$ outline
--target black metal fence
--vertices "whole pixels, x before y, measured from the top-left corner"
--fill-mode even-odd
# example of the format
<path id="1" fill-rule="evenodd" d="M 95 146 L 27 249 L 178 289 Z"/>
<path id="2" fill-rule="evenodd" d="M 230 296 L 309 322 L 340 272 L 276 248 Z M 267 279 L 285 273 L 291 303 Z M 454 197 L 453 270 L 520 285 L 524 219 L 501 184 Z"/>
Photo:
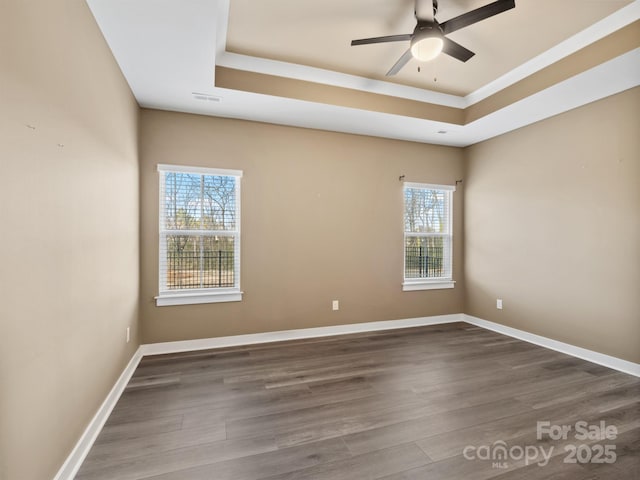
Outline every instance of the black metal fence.
<path id="1" fill-rule="evenodd" d="M 193 252 L 167 252 L 167 285 L 169 289 L 232 287 L 235 285 L 234 251 L 219 250 L 215 251 L 205 252 L 201 255 Z M 435 278 L 444 276 L 443 248 L 422 246 L 406 246 L 405 251 L 405 278 Z"/>
<path id="2" fill-rule="evenodd" d="M 209 288 L 222 287 L 233 287 L 235 284 L 234 251 L 217 250 L 200 254 L 192 252 L 167 252 L 167 285 L 169 289 Z"/>
<path id="3" fill-rule="evenodd" d="M 405 278 L 435 278 L 444 276 L 443 247 L 438 247 L 415 246 L 411 247 L 407 246 L 405 249 Z"/>

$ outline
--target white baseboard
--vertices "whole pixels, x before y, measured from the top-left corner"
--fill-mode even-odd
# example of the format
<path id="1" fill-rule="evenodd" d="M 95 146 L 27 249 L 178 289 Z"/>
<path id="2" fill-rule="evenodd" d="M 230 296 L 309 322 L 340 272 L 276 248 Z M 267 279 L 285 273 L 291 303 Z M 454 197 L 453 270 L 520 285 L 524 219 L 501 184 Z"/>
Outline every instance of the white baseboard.
<path id="1" fill-rule="evenodd" d="M 138 348 L 98 410 L 91 420 L 72 451 L 54 478 L 54 480 L 73 480 L 83 462 L 124 390 L 143 356 L 140 348 Z"/>
<path id="2" fill-rule="evenodd" d="M 91 421 L 73 450 L 53 480 L 72 480 L 76 474 L 143 356 L 193 351 L 217 348 L 340 335 L 461 322 L 467 323 L 595 363 L 629 374 L 640 377 L 640 364 L 634 363 L 513 328 L 464 314 L 451 314 L 436 316 L 311 328 L 222 337 L 141 345 L 137 350 Z"/>
<path id="3" fill-rule="evenodd" d="M 290 330 L 241 335 L 181 341 L 158 343 L 141 345 L 142 355 L 154 355 L 185 352 L 217 348 L 256 344 L 331 336 L 376 331 L 424 326 L 460 322 L 464 321 L 463 314 L 450 314 L 446 315 L 362 323 Z"/>
<path id="4" fill-rule="evenodd" d="M 640 377 L 640 364 L 624 360 L 562 342 L 514 328 L 468 315 L 463 314 L 463 320 L 467 323 L 515 338 L 572 356 L 635 376 Z"/>
<path id="5" fill-rule="evenodd" d="M 282 331 L 193 340 L 160 343 L 141 345 L 135 353 L 85 430 L 72 451 L 54 478 L 54 480 L 73 480 L 129 381 L 143 356 L 192 351 L 216 348 L 274 342 L 288 340 L 340 335 L 344 334 L 396 329 L 459 322 L 463 322 L 463 313 L 446 315 L 386 321 Z"/>

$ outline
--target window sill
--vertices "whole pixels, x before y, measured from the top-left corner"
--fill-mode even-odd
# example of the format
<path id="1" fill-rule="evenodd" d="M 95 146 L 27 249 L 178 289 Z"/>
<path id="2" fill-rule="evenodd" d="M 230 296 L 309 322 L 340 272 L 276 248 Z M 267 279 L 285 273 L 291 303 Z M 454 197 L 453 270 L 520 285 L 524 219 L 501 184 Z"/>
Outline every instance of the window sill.
<path id="1" fill-rule="evenodd" d="M 243 292 L 232 289 L 218 292 L 178 293 L 162 294 L 156 297 L 155 296 L 156 306 L 170 306 L 227 302 L 234 302 L 241 301 L 242 299 Z"/>
<path id="2" fill-rule="evenodd" d="M 403 283 L 402 287 L 403 291 L 417 291 L 422 290 L 443 289 L 447 289 L 454 288 L 455 284 L 455 281 L 447 280 L 443 280 L 441 281 L 434 281 L 412 282 L 407 282 Z"/>

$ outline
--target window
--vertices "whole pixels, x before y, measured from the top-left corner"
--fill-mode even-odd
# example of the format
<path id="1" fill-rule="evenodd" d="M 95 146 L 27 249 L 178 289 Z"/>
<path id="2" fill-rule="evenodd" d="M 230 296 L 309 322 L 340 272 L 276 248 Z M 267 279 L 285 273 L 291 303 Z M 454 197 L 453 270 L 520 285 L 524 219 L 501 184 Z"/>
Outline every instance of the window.
<path id="1" fill-rule="evenodd" d="M 241 171 L 165 165 L 159 165 L 160 183 L 159 228 L 159 296 L 155 298 L 157 306 L 217 302 L 240 301 L 243 295 L 240 289 L 240 185 Z"/>
<path id="2" fill-rule="evenodd" d="M 404 183 L 404 276 L 403 291 L 448 288 L 453 288 L 454 282 L 452 276 L 452 204 L 455 187 L 414 183 Z"/>

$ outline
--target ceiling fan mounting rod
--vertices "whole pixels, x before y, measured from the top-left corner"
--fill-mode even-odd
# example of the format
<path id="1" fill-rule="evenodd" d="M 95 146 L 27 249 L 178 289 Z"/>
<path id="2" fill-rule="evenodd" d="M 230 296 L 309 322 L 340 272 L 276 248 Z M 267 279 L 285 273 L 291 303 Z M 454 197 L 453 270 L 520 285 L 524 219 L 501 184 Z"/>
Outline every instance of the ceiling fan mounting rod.
<path id="1" fill-rule="evenodd" d="M 419 19 L 418 14 L 419 9 L 418 6 L 418 2 L 423 1 L 429 1 L 427 0 L 416 0 L 415 6 L 414 9 L 414 15 L 417 20 L 420 21 L 420 17 Z M 438 0 L 432 0 L 433 12 L 433 17 L 435 17 L 437 13 L 438 9 Z"/>

